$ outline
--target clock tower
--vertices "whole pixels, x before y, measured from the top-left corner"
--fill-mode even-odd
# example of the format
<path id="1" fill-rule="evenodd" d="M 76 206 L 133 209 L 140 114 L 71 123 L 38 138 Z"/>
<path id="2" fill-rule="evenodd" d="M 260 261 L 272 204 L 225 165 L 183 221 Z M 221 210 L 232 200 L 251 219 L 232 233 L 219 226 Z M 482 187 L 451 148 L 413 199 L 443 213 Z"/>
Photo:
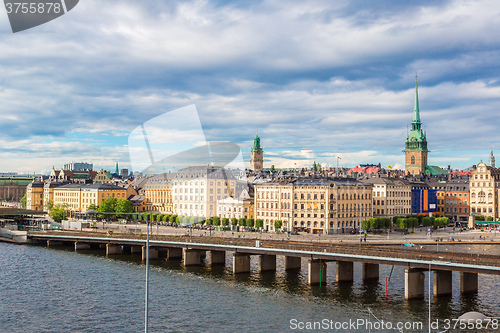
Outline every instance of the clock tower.
<path id="1" fill-rule="evenodd" d="M 424 174 L 426 169 L 428 152 L 427 146 L 426 133 L 422 130 L 421 126 L 418 96 L 418 85 L 416 80 L 415 89 L 415 103 L 413 120 L 411 129 L 407 135 L 405 146 L 405 172 L 414 175 Z"/>
<path id="2" fill-rule="evenodd" d="M 263 150 L 260 145 L 260 139 L 258 135 L 258 133 L 254 139 L 254 145 L 252 149 L 251 150 L 251 155 L 250 166 L 251 170 L 255 171 L 259 170 L 263 170 Z"/>

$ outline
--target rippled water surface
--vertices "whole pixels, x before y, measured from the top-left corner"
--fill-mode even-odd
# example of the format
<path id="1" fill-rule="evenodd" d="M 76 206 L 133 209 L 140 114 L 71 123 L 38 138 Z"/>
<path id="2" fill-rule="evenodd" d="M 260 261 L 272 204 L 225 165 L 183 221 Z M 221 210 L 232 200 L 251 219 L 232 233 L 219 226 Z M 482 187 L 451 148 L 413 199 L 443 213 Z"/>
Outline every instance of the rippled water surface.
<path id="1" fill-rule="evenodd" d="M 226 267 L 183 267 L 181 262 L 151 261 L 150 278 L 150 332 L 293 332 L 290 320 L 297 323 L 330 320 L 341 322 L 374 319 L 367 308 L 379 319 L 387 321 L 422 321 L 425 326 L 420 330 L 404 330 L 409 332 L 428 331 L 428 301 L 404 301 L 404 268 L 391 266 L 380 266 L 380 280 L 369 283 L 361 282 L 361 266 L 355 263 L 355 282 L 335 284 L 335 263 L 328 264 L 327 285 L 311 287 L 307 284 L 307 265 L 304 259 L 301 271 L 285 273 L 283 259 L 278 256 L 278 269 L 276 273 L 259 274 L 257 257 L 252 257 L 252 273 L 234 276 L 231 271 L 232 256 L 227 254 Z M 138 255 L 122 255 L 106 258 L 103 251 L 83 251 L 76 253 L 70 248 L 47 248 L 35 246 L 22 246 L 0 243 L 0 332 L 144 332 L 144 296 L 145 266 Z M 459 293 L 459 274 L 453 273 L 453 296 L 433 300 L 431 306 L 432 320 L 454 319 L 466 311 L 478 311 L 490 316 L 500 316 L 500 276 L 479 275 L 480 290 L 477 295 L 465 297 Z M 387 299 L 385 296 L 385 278 L 390 276 Z M 359 327 L 346 332 L 365 332 L 366 328 Z M 480 332 L 496 332 L 500 330 L 484 330 Z M 426 275 L 426 295 L 429 282 Z"/>

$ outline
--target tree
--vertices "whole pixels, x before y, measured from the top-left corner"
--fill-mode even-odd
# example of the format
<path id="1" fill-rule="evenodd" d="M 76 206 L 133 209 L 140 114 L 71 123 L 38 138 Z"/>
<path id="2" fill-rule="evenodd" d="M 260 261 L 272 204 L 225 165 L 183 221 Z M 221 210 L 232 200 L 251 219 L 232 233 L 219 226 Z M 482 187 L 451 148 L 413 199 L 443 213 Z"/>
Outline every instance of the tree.
<path id="1" fill-rule="evenodd" d="M 493 221 L 493 217 L 492 216 L 488 216 L 487 219 L 487 221 L 491 221 L 489 222 Z"/>
<path id="2" fill-rule="evenodd" d="M 414 228 L 418 226 L 418 218 L 414 217 L 411 217 L 407 219 L 408 223 L 407 226 L 410 228 Z"/>
<path id="3" fill-rule="evenodd" d="M 371 230 L 372 229 L 379 229 L 379 222 L 378 218 L 370 218 L 369 220 Z"/>
<path id="4" fill-rule="evenodd" d="M 170 214 L 169 221 L 169 222 L 174 223 L 176 223 L 177 219 L 177 215 L 176 214 L 172 214 L 171 216 Z"/>
<path id="5" fill-rule="evenodd" d="M 432 225 L 432 222 L 431 217 L 427 216 L 425 216 L 422 220 L 422 225 L 427 227 Z"/>
<path id="6" fill-rule="evenodd" d="M 270 171 L 274 173 L 275 169 L 275 166 L 273 165 L 271 165 L 271 167 Z"/>
<path id="7" fill-rule="evenodd" d="M 224 226 L 228 226 L 229 224 L 229 219 L 227 218 L 223 218 L 222 221 L 222 225 Z"/>
<path id="8" fill-rule="evenodd" d="M 370 224 L 369 220 L 365 219 L 361 221 L 361 229 L 366 230 L 368 230 L 370 228 Z"/>
<path id="9" fill-rule="evenodd" d="M 212 218 L 212 222 L 214 226 L 220 226 L 221 224 L 221 220 L 219 216 L 215 216 Z"/>
<path id="10" fill-rule="evenodd" d="M 233 217 L 232 219 L 231 217 L 231 224 L 232 226 L 236 226 L 238 221 L 237 219 Z"/>
<path id="11" fill-rule="evenodd" d="M 99 212 L 112 212 L 110 213 L 116 212 L 116 209 L 117 199 L 113 197 L 109 197 L 103 201 L 99 207 Z"/>
<path id="12" fill-rule="evenodd" d="M 246 224 L 246 219 L 244 218 L 240 218 L 238 221 L 238 225 L 241 226 L 245 226 Z"/>
<path id="13" fill-rule="evenodd" d="M 476 215 L 475 218 L 476 221 L 483 221 L 485 220 L 484 216 L 480 215 Z"/>
<path id="14" fill-rule="evenodd" d="M 166 223 L 167 222 L 169 221 L 169 215 L 165 214 L 162 216 L 162 222 Z"/>
<path id="15" fill-rule="evenodd" d="M 406 229 L 408 226 L 408 222 L 406 218 L 402 217 L 401 217 L 397 219 L 397 226 L 401 229 Z"/>
<path id="16" fill-rule="evenodd" d="M 25 195 L 20 199 L 20 204 L 21 208 L 26 209 L 27 201 L 27 194 L 23 194 Z"/>
<path id="17" fill-rule="evenodd" d="M 129 213 L 133 213 L 134 211 L 132 202 L 126 199 L 121 199 L 116 202 L 115 211 L 118 212 Z M 120 214 L 119 217 L 127 217 L 127 215 L 124 215 Z"/>
<path id="18" fill-rule="evenodd" d="M 382 228 L 390 228 L 391 226 L 391 218 L 385 217 L 381 218 L 379 218 L 379 227 Z"/>
<path id="19" fill-rule="evenodd" d="M 44 209 L 48 211 L 50 213 L 54 206 L 54 202 L 52 200 L 48 200 L 44 205 Z M 93 204 L 92 203 L 89 207 L 89 210 L 91 209 L 90 207 L 92 206 L 94 207 L 93 210 L 97 211 L 97 206 Z"/>
<path id="20" fill-rule="evenodd" d="M 275 220 L 274 222 L 274 226 L 275 230 L 277 230 L 281 229 L 282 225 L 282 221 L 280 220 Z"/>
<path id="21" fill-rule="evenodd" d="M 254 219 L 249 218 L 247 219 L 246 220 L 246 226 L 250 228 L 253 228 L 255 223 L 254 220 Z"/>
<path id="22" fill-rule="evenodd" d="M 263 223 L 264 223 L 263 219 L 257 219 L 256 222 L 256 227 L 259 228 L 263 228 Z"/>
<path id="23" fill-rule="evenodd" d="M 66 217 L 66 207 L 58 205 L 54 205 L 56 206 L 53 206 L 51 211 L 50 214 L 51 218 L 55 221 L 59 223 Z"/>

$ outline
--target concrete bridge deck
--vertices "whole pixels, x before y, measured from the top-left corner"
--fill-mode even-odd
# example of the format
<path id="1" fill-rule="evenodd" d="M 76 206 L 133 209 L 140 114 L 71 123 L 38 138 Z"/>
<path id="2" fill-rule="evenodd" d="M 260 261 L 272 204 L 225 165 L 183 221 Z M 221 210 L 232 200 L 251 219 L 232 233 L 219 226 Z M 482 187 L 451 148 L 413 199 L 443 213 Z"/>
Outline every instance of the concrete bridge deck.
<path id="1" fill-rule="evenodd" d="M 395 265 L 417 268 L 428 269 L 430 264 L 433 269 L 500 275 L 500 256 L 484 254 L 453 253 L 400 247 L 393 245 L 359 244 L 349 243 L 320 243 L 232 238 L 173 236 L 156 236 L 150 240 L 150 247 L 165 248 L 177 248 L 210 251 L 227 251 L 245 253 L 255 255 L 277 255 L 299 257 L 310 259 L 321 259 L 327 261 L 343 261 L 378 264 Z M 92 233 L 72 232 L 50 232 L 46 233 L 32 232 L 28 234 L 28 239 L 35 240 L 54 240 L 72 242 L 144 246 L 147 240 L 130 235 L 103 236 L 95 237 Z M 255 243 L 259 241 L 259 248 Z"/>

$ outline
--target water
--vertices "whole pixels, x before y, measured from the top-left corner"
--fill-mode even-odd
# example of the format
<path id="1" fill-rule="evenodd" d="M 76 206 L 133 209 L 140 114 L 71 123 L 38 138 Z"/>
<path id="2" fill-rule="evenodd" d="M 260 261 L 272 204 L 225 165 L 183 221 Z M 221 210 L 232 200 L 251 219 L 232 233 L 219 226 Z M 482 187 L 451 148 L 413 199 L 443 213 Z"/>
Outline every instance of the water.
<path id="1" fill-rule="evenodd" d="M 252 273 L 234 276 L 230 270 L 232 257 L 228 254 L 226 267 L 183 267 L 181 262 L 152 261 L 150 273 L 150 332 L 275 332 L 318 331 L 293 329 L 300 323 L 328 320 L 341 323 L 350 321 L 374 319 L 368 312 L 368 307 L 378 319 L 393 322 L 424 322 L 423 328 L 404 332 L 427 332 L 428 301 L 404 301 L 404 282 L 403 267 L 395 267 L 389 284 L 388 299 L 385 298 L 385 277 L 390 275 L 391 266 L 380 266 L 380 281 L 365 284 L 361 280 L 361 266 L 355 264 L 355 283 L 335 284 L 335 264 L 328 264 L 327 285 L 312 287 L 307 284 L 307 266 L 304 259 L 301 272 L 285 273 L 283 259 L 278 256 L 278 269 L 276 273 L 259 274 L 256 257 L 252 257 Z M 144 290 L 145 268 L 139 256 L 123 255 L 106 258 L 103 251 L 84 251 L 76 253 L 70 248 L 49 249 L 42 247 L 15 245 L 0 242 L 0 332 L 144 332 Z M 445 298 L 434 299 L 431 305 L 432 319 L 453 319 L 467 311 L 478 311 L 489 316 L 499 316 L 500 293 L 498 289 L 500 276 L 479 275 L 480 290 L 476 296 L 462 297 L 459 292 L 459 275 L 453 274 L 453 296 Z M 368 332 L 365 326 L 344 331 L 351 332 Z M 496 332 L 500 330 L 484 330 L 480 332 Z M 426 295 L 428 282 L 426 275 Z"/>

